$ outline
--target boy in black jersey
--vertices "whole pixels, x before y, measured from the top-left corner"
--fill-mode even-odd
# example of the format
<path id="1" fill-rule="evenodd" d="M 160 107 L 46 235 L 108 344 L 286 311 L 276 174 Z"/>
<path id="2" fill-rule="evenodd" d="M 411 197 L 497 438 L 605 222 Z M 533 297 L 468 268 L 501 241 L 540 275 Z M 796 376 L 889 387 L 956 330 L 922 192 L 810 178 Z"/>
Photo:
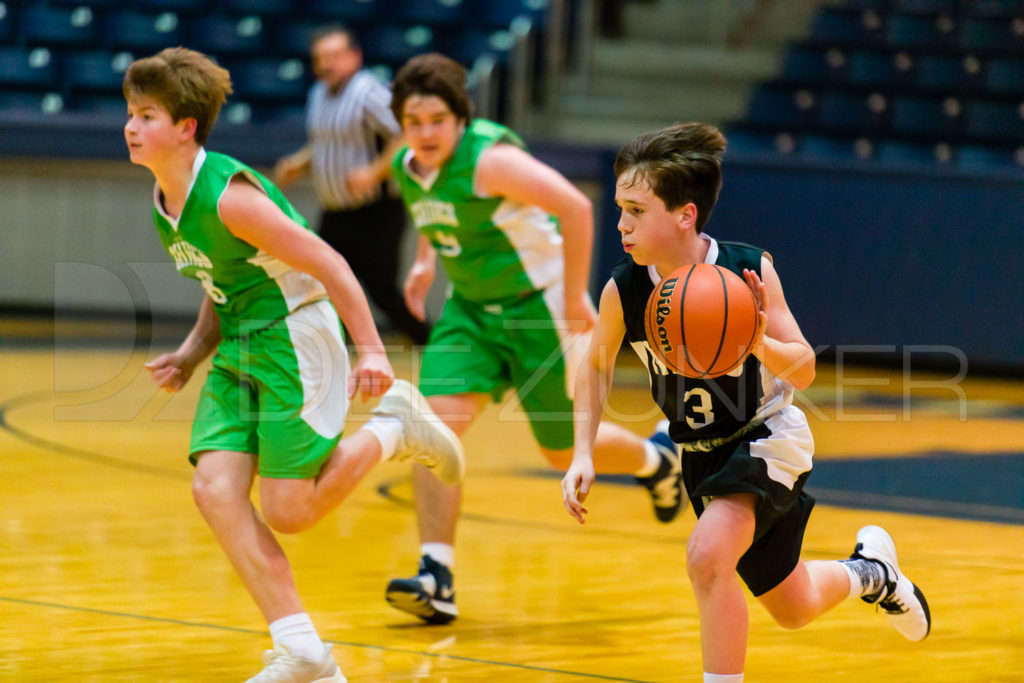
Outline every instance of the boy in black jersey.
<path id="1" fill-rule="evenodd" d="M 576 409 L 601 416 L 612 380 L 615 353 L 625 337 L 649 370 L 653 397 L 670 422 L 670 433 L 680 452 L 685 484 L 698 519 L 687 545 L 687 567 L 700 614 L 705 683 L 742 682 L 748 621 L 746 603 L 736 573 L 780 625 L 791 629 L 803 626 L 850 596 L 881 605 L 899 631 L 910 640 L 922 640 L 930 631 L 930 615 L 923 594 L 900 572 L 892 539 L 879 526 L 860 529 L 854 554 L 845 561 L 801 561 L 799 556 L 804 530 L 815 500 L 802 489 L 812 467 L 813 441 L 805 416 L 792 402 L 794 390 L 808 388 L 815 376 L 815 356 L 787 305 L 769 253 L 750 245 L 716 241 L 702 232 L 722 185 L 720 162 L 727 142 L 716 127 L 689 122 L 637 137 L 620 151 L 615 163 L 616 201 L 622 211 L 618 226 L 626 257 L 615 266 L 601 296 L 598 321 L 589 352 L 577 374 Z M 644 333 L 644 311 L 649 296 L 660 279 L 683 265 L 713 263 L 743 276 L 758 302 L 760 318 L 753 352 L 734 373 L 711 380 L 692 379 L 671 373 L 652 353 Z M 582 524 L 586 510 L 583 505 L 594 480 L 592 448 L 598 420 L 577 422 L 573 463 L 562 481 L 565 508 Z"/>

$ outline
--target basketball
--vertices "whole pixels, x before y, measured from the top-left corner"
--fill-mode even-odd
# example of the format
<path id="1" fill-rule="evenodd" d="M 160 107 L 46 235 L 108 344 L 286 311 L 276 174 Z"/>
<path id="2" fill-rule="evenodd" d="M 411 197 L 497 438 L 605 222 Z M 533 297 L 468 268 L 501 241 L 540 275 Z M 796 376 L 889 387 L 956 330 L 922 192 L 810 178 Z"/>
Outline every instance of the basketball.
<path id="1" fill-rule="evenodd" d="M 671 273 L 657 284 L 648 301 L 645 316 L 646 338 L 657 358 L 673 372 L 690 378 L 705 379 L 721 376 L 737 368 L 747 357 L 753 344 L 758 322 L 758 308 L 752 292 L 742 277 L 722 267 L 702 263 L 684 266 Z"/>

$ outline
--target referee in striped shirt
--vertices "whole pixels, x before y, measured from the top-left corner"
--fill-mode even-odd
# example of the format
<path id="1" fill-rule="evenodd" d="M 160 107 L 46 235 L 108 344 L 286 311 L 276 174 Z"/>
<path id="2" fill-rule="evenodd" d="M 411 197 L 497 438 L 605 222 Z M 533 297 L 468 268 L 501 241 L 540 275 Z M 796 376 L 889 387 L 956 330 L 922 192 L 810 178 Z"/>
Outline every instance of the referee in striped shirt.
<path id="1" fill-rule="evenodd" d="M 307 143 L 302 149 L 277 161 L 275 172 L 277 184 L 283 188 L 310 171 L 321 210 L 319 234 L 347 260 L 375 305 L 387 315 L 392 327 L 405 334 L 414 344 L 425 345 L 430 328 L 409 312 L 397 282 L 400 243 L 407 219 L 405 208 L 388 179 L 390 160 L 401 145 L 401 130 L 390 109 L 391 91 L 368 71 L 362 69 L 362 53 L 355 34 L 343 26 L 327 26 L 314 33 L 311 48 L 312 65 L 317 81 L 309 92 L 306 115 Z"/>

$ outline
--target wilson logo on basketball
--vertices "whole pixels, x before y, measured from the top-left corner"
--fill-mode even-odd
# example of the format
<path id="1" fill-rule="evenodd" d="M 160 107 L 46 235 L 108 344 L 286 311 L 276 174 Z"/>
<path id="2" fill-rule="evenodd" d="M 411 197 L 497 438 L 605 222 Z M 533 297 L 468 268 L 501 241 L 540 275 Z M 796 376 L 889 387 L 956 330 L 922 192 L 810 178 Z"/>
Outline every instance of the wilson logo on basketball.
<path id="1" fill-rule="evenodd" d="M 655 310 L 657 326 L 656 332 L 657 336 L 657 344 L 661 349 L 663 353 L 671 353 L 673 349 L 665 323 L 669 316 L 672 310 L 672 295 L 679 278 L 669 278 L 662 281 L 658 291 Z"/>

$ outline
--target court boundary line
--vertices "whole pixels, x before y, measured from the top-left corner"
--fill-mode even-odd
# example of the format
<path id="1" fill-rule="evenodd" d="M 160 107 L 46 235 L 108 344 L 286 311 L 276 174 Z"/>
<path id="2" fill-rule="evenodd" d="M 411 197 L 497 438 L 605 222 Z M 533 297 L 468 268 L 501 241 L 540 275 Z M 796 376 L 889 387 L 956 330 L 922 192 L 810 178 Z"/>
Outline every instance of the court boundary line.
<path id="1" fill-rule="evenodd" d="M 346 647 L 374 650 L 392 653 L 455 660 L 464 662 L 562 675 L 581 678 L 629 683 L 651 683 L 650 681 L 579 672 L 531 665 L 478 658 L 440 652 L 434 652 L 332 639 L 324 639 L 325 643 Z M 164 624 L 210 629 L 252 635 L 269 636 L 269 631 L 163 617 L 57 603 L 45 601 L 17 598 L 0 595 L 0 602 L 37 607 L 41 607 L 79 613 L 146 621 Z"/>

